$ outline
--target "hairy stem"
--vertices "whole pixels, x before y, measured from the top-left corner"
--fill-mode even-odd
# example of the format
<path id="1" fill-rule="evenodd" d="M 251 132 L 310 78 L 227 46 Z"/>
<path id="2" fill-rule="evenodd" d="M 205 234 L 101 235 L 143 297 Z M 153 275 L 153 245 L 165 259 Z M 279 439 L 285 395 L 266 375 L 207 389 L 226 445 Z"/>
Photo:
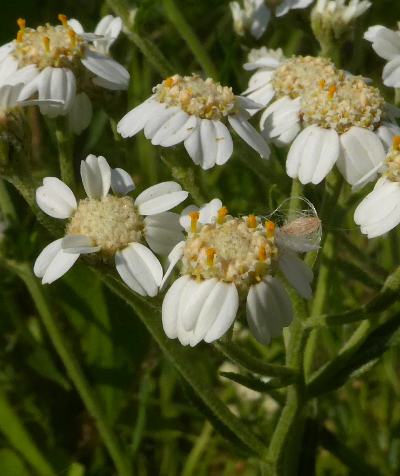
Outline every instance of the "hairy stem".
<path id="1" fill-rule="evenodd" d="M 54 318 L 43 294 L 41 286 L 33 275 L 29 265 L 25 263 L 24 264 L 2 260 L 1 263 L 5 264 L 8 268 L 18 274 L 24 282 L 28 289 L 43 323 L 67 371 L 86 407 L 95 420 L 100 434 L 104 443 L 108 450 L 111 457 L 120 476 L 132 476 L 129 460 L 125 456 L 118 440 L 115 435 L 95 394 L 89 384 L 77 359 L 73 353 L 62 331 L 59 327 L 57 322 Z"/>
<path id="2" fill-rule="evenodd" d="M 72 134 L 65 131 L 65 123 L 64 118 L 60 118 L 55 122 L 57 123 L 56 130 L 56 137 L 58 146 L 59 154 L 59 160 L 60 172 L 62 181 L 66 184 L 73 190 L 75 190 L 76 184 L 74 172 L 73 149 L 73 138 Z"/>

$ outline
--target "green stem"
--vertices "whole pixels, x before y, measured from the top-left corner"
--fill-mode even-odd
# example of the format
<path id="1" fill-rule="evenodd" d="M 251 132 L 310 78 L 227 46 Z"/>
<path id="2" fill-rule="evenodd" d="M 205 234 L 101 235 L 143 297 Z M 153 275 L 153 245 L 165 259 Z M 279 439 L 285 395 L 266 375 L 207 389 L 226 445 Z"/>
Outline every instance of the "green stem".
<path id="1" fill-rule="evenodd" d="M 260 455 L 264 454 L 266 450 L 264 445 L 248 428 L 245 424 L 232 414 L 226 405 L 218 398 L 213 387 L 207 384 L 204 380 L 199 378 L 199 372 L 196 365 L 194 364 L 191 350 L 184 347 L 166 336 L 162 326 L 159 310 L 155 307 L 153 303 L 132 293 L 128 288 L 112 277 L 108 276 L 104 273 L 99 273 L 101 278 L 108 288 L 123 299 L 135 312 L 145 325 L 156 341 L 165 355 L 168 356 L 176 368 L 195 393 L 197 397 L 212 415 L 225 427 L 226 431 L 231 433 L 250 451 L 255 454 Z"/>
<path id="2" fill-rule="evenodd" d="M 0 209 L 3 215 L 3 218 L 13 221 L 17 220 L 17 216 L 15 208 L 12 202 L 6 185 L 4 180 L 0 178 Z"/>
<path id="3" fill-rule="evenodd" d="M 214 65 L 202 44 L 191 27 L 182 14 L 180 9 L 175 4 L 174 0 L 163 0 L 165 10 L 168 18 L 174 25 L 191 50 L 206 74 L 210 77 L 216 79 L 218 78 L 217 70 Z"/>
<path id="4" fill-rule="evenodd" d="M 59 154 L 59 162 L 61 177 L 62 181 L 66 184 L 73 190 L 75 190 L 76 183 L 74 173 L 73 148 L 73 134 L 65 132 L 65 124 L 63 118 L 59 118 L 56 122 L 56 137 L 58 146 Z"/>
<path id="5" fill-rule="evenodd" d="M 290 333 L 286 347 L 286 365 L 297 373 L 298 377 L 295 383 L 288 387 L 286 402 L 271 440 L 268 456 L 269 471 L 271 475 L 291 475 L 298 474 L 297 467 L 300 449 L 300 445 L 302 438 L 305 415 L 304 411 L 305 407 L 305 384 L 302 372 L 304 348 L 306 337 L 306 333 L 304 329 L 303 322 L 307 315 L 306 302 L 291 291 L 292 302 L 294 303 L 294 319 L 289 329 Z"/>
<path id="6" fill-rule="evenodd" d="M 43 476 L 56 476 L 56 473 L 46 460 L 25 428 L 18 415 L 14 410 L 8 399 L 6 394 L 3 388 L 0 388 L 0 429 L 9 441 L 13 445 L 35 470 L 39 474 Z"/>
<path id="7" fill-rule="evenodd" d="M 296 218 L 293 213 L 297 210 L 301 208 L 301 199 L 303 192 L 303 186 L 299 179 L 293 179 L 292 183 L 290 199 L 288 216 L 290 220 Z"/>
<path id="8" fill-rule="evenodd" d="M 2 260 L 7 267 L 19 275 L 19 277 L 23 280 L 29 291 L 44 325 L 69 375 L 89 412 L 96 421 L 99 432 L 120 476 L 132 476 L 129 460 L 125 456 L 115 435 L 109 423 L 105 417 L 104 412 L 96 396 L 90 386 L 83 372 L 77 359 L 73 353 L 65 339 L 65 335 L 59 327 L 45 299 L 41 286 L 33 275 L 29 265 L 25 263 L 23 264 Z"/>
<path id="9" fill-rule="evenodd" d="M 198 206 L 205 204 L 207 200 L 202 193 L 196 179 L 196 172 L 195 168 L 191 163 L 189 157 L 182 157 L 177 154 L 176 151 L 169 152 L 165 150 L 161 158 L 171 171 L 172 176 L 181 184 L 184 189 L 190 193 L 191 197 Z"/>
<path id="10" fill-rule="evenodd" d="M 272 377 L 290 377 L 296 374 L 292 369 L 282 365 L 272 364 L 267 363 L 262 360 L 252 356 L 245 350 L 244 350 L 238 345 L 232 342 L 222 342 L 220 341 L 213 345 L 229 359 L 250 372 Z"/>
<path id="11" fill-rule="evenodd" d="M 335 236 L 332 232 L 328 232 L 322 248 L 321 264 L 319 271 L 317 283 L 311 310 L 311 316 L 319 315 L 323 313 L 326 304 L 329 291 L 334 260 L 337 244 L 337 240 Z M 325 187 L 321 211 L 322 226 L 334 223 L 335 217 L 332 211 L 336 202 L 343 183 L 342 177 L 334 170 L 326 177 Z M 304 368 L 306 379 L 311 371 L 319 332 L 318 329 L 314 329 L 310 335 L 305 349 Z"/>
<path id="12" fill-rule="evenodd" d="M 154 43 L 153 43 L 146 38 L 136 33 L 130 19 L 130 9 L 120 0 L 107 0 L 107 3 L 117 16 L 121 17 L 124 25 L 127 36 L 131 42 L 135 44 L 141 51 L 155 70 L 158 71 L 161 76 L 165 78 L 172 75 L 176 72 L 173 67 Z"/>
<path id="13" fill-rule="evenodd" d="M 369 332 L 376 326 L 376 323 L 369 320 L 362 322 L 341 349 L 336 357 L 327 363 L 314 373 L 310 379 L 308 385 L 308 390 L 311 395 L 317 392 L 319 388 L 323 387 L 324 382 L 328 382 L 340 369 L 344 368 L 346 364 L 357 351 L 368 336 Z M 387 279 L 382 289 L 380 297 L 384 299 L 388 296 L 392 296 L 393 294 L 397 294 L 400 289 L 400 265 Z"/>
<path id="14" fill-rule="evenodd" d="M 198 474 L 199 461 L 202 454 L 205 450 L 209 442 L 213 429 L 211 425 L 207 422 L 203 425 L 203 429 L 187 458 L 184 467 L 182 471 L 182 476 L 189 476 Z"/>

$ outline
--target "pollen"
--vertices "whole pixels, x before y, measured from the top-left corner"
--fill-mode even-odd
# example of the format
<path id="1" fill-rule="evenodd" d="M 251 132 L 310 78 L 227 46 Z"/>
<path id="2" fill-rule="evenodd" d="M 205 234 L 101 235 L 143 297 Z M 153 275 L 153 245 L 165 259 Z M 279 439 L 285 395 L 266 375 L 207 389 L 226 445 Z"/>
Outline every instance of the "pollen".
<path id="1" fill-rule="evenodd" d="M 198 224 L 196 232 L 189 235 L 183 251 L 182 266 L 182 274 L 188 274 L 200 280 L 205 279 L 216 278 L 224 282 L 232 282 L 236 284 L 239 290 L 245 291 L 266 274 L 274 272 L 276 266 L 277 252 L 274 236 L 269 237 L 265 226 L 254 217 L 255 227 L 249 227 L 249 220 L 254 221 L 249 217 L 233 218 L 225 215 L 223 223 L 219 224 L 218 220 L 211 224 Z"/>
<path id="2" fill-rule="evenodd" d="M 400 144 L 400 136 L 395 136 L 393 139 L 393 149 L 395 150 L 399 150 Z"/>
<path id="3" fill-rule="evenodd" d="M 218 217 L 217 222 L 218 224 L 222 224 L 224 221 L 225 217 L 228 213 L 228 209 L 224 206 L 219 210 L 218 211 Z"/>
<path id="4" fill-rule="evenodd" d="M 76 46 L 76 34 L 74 30 L 73 29 L 69 29 L 68 31 L 68 35 L 71 41 L 71 44 L 74 49 Z"/>
<path id="5" fill-rule="evenodd" d="M 61 14 L 58 14 L 58 19 L 62 24 L 65 28 L 69 28 L 68 23 L 67 15 L 59 13 Z"/>
<path id="6" fill-rule="evenodd" d="M 50 39 L 48 37 L 44 37 L 43 40 L 44 47 L 46 52 L 49 53 L 50 51 Z"/>
<path id="7" fill-rule="evenodd" d="M 248 220 L 248 226 L 251 228 L 256 228 L 257 224 L 256 218 L 255 215 L 249 215 Z"/>
<path id="8" fill-rule="evenodd" d="M 17 23 L 19 27 L 21 32 L 24 33 L 25 31 L 26 24 L 26 20 L 21 18 L 20 17 L 17 21 Z"/>
<path id="9" fill-rule="evenodd" d="M 301 97 L 300 106 L 301 107 L 300 114 L 303 122 L 303 126 L 317 125 L 322 128 L 333 129 L 339 134 L 347 132 L 351 127 L 355 126 L 365 128 L 373 131 L 377 129 L 380 125 L 384 115 L 384 100 L 377 89 L 366 84 L 362 78 L 358 77 L 347 77 L 343 74 L 331 84 L 316 88 L 310 88 L 305 91 Z"/>
<path id="10" fill-rule="evenodd" d="M 265 226 L 268 238 L 272 238 L 274 236 L 275 230 L 275 223 L 271 221 L 267 221 L 266 223 L 265 221 Z"/>
<path id="11" fill-rule="evenodd" d="M 325 58 L 308 56 L 295 56 L 281 64 L 274 73 L 272 83 L 277 98 L 284 96 L 289 96 L 294 99 L 302 95 L 307 89 L 316 87 L 317 85 L 321 88 L 337 79 L 338 74 L 338 70 L 332 62 Z M 321 77 L 325 79 L 320 80 Z"/>
<path id="12" fill-rule="evenodd" d="M 386 159 L 386 171 L 384 175 L 390 180 L 394 182 L 400 182 L 400 136 L 395 136 L 393 140 L 393 147 L 388 153 Z"/>
<path id="13" fill-rule="evenodd" d="M 199 212 L 190 212 L 189 215 L 191 219 L 191 233 L 196 233 L 197 225 L 198 220 L 200 215 Z"/>
<path id="14" fill-rule="evenodd" d="M 211 248 L 206 250 L 207 262 L 207 266 L 213 266 L 214 258 L 214 257 L 216 253 L 216 249 L 215 248 Z"/>
<path id="15" fill-rule="evenodd" d="M 209 78 L 205 80 L 194 74 L 191 76 L 185 76 L 175 75 L 166 79 L 164 82 L 156 86 L 153 90 L 159 103 L 164 103 L 169 107 L 178 107 L 188 114 L 197 116 L 203 119 L 220 120 L 229 115 L 233 115 L 237 113 L 236 100 L 231 88 L 220 84 Z"/>
<path id="16" fill-rule="evenodd" d="M 137 242 L 141 240 L 144 226 L 141 218 L 134 206 L 133 200 L 129 197 L 120 197 L 109 195 L 101 199 L 86 199 L 80 201 L 78 207 L 67 226 L 66 235 L 78 234 L 87 236 L 92 239 L 94 246 L 101 246 L 100 256 L 104 259 L 108 259 L 114 256 L 117 251 L 122 249 L 132 242 Z"/>

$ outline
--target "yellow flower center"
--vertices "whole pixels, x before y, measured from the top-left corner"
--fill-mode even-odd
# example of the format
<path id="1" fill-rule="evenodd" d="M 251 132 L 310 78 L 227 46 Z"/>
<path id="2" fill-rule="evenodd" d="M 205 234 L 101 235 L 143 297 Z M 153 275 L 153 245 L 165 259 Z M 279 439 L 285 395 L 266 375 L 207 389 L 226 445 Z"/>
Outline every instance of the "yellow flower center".
<path id="1" fill-rule="evenodd" d="M 315 86 L 319 83 L 321 86 L 321 77 L 324 85 L 329 84 L 334 80 L 338 78 L 339 71 L 332 62 L 325 58 L 308 56 L 304 57 L 300 56 L 291 58 L 278 67 L 274 74 L 272 84 L 274 88 L 277 98 L 284 96 L 289 96 L 294 99 L 302 95 L 308 89 Z"/>
<path id="2" fill-rule="evenodd" d="M 390 180 L 394 182 L 400 182 L 400 136 L 395 136 L 393 140 L 393 148 L 389 152 L 386 158 L 386 171 L 385 176 Z"/>
<path id="3" fill-rule="evenodd" d="M 130 242 L 137 242 L 141 240 L 143 229 L 143 222 L 140 216 L 135 209 L 133 200 L 129 197 L 120 197 L 109 195 L 101 199 L 85 199 L 80 201 L 78 207 L 67 226 L 66 235 L 78 234 L 87 236 L 92 239 L 94 246 L 101 246 L 100 256 L 107 258 L 115 255 L 116 251 L 125 248 Z"/>
<path id="4" fill-rule="evenodd" d="M 182 273 L 191 275 L 199 279 L 205 279 L 216 278 L 222 281 L 235 283 L 240 291 L 247 291 L 250 285 L 260 281 L 265 274 L 274 272 L 277 256 L 277 249 L 274 237 L 275 226 L 271 226 L 272 222 L 266 222 L 270 225 L 263 226 L 252 214 L 248 217 L 236 218 L 226 216 L 227 211 L 225 206 L 214 223 L 203 225 L 197 224 L 195 231 L 190 233 L 184 248 L 182 261 L 183 265 Z"/>
<path id="5" fill-rule="evenodd" d="M 231 88 L 221 85 L 210 78 L 204 80 L 194 74 L 191 76 L 185 76 L 175 75 L 166 79 L 165 81 L 154 88 L 154 92 L 159 102 L 164 103 L 169 107 L 179 107 L 185 112 L 191 115 L 195 115 L 203 119 L 220 120 L 228 115 L 236 114 L 236 100 Z"/>
<path id="6" fill-rule="evenodd" d="M 52 26 L 48 24 L 44 26 L 40 26 L 36 29 L 26 28 L 25 24 L 25 20 L 19 18 L 17 22 L 20 29 L 17 34 L 17 44 L 16 49 L 13 54 L 18 61 L 20 67 L 34 64 L 41 70 L 49 66 L 56 67 L 66 67 L 72 69 L 76 68 L 80 64 L 79 59 L 84 55 L 84 39 L 75 33 L 73 29 L 68 26 L 66 15 L 59 14 L 59 18 L 63 25 Z"/>
<path id="7" fill-rule="evenodd" d="M 320 82 L 318 87 L 309 88 L 305 90 L 301 98 L 301 109 L 300 113 L 305 127 L 316 124 L 323 128 L 335 129 L 340 134 L 346 132 L 353 126 L 374 130 L 379 126 L 382 119 L 383 112 L 384 100 L 377 89 L 367 85 L 363 79 L 359 77 L 350 78 L 343 75 L 341 79 L 337 79 L 331 85 L 326 81 Z"/>

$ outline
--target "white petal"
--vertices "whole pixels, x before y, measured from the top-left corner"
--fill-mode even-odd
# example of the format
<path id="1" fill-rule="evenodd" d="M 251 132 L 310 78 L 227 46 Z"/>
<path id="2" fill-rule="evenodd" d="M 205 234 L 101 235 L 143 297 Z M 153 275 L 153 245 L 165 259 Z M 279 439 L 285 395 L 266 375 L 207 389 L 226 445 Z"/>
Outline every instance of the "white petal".
<path id="1" fill-rule="evenodd" d="M 94 45 L 97 50 L 104 53 L 108 53 L 110 47 L 118 37 L 121 31 L 122 27 L 122 22 L 121 18 L 112 16 L 113 15 L 107 15 L 101 19 L 96 28 L 94 33 L 97 35 L 103 35 L 106 39 L 106 41 L 95 41 Z"/>
<path id="2" fill-rule="evenodd" d="M 225 125 L 219 121 L 213 121 L 214 126 L 215 128 L 217 145 L 216 162 L 217 165 L 223 165 L 231 156 L 233 152 L 233 143 L 232 138 L 229 131 Z"/>
<path id="3" fill-rule="evenodd" d="M 339 137 L 335 130 L 331 129 L 324 129 L 316 127 L 312 133 L 310 134 L 303 150 L 303 155 L 299 167 L 298 176 L 300 181 L 304 184 L 311 182 L 316 185 L 321 182 L 331 170 L 338 158 L 340 149 Z"/>
<path id="4" fill-rule="evenodd" d="M 364 34 L 364 39 L 365 39 L 370 42 L 374 42 L 377 37 L 380 34 L 378 33 L 386 28 L 380 25 L 376 25 L 374 26 L 370 26 L 366 32 Z"/>
<path id="5" fill-rule="evenodd" d="M 107 196 L 111 183 L 111 169 L 106 159 L 101 156 L 97 157 L 91 154 L 83 161 L 82 160 L 80 169 L 83 185 L 87 195 L 90 198 L 101 198 Z"/>
<path id="6" fill-rule="evenodd" d="M 144 134 L 147 139 L 152 139 L 158 131 L 172 116 L 181 111 L 181 109 L 175 106 L 171 107 L 167 107 L 166 103 L 158 103 L 157 108 L 147 121 L 144 128 Z"/>
<path id="7" fill-rule="evenodd" d="M 160 285 L 160 291 L 162 291 L 172 272 L 174 268 L 183 255 L 183 247 L 184 249 L 186 242 L 184 241 L 180 241 L 182 242 L 177 243 L 173 249 L 171 251 L 168 256 L 168 267 L 167 269 Z"/>
<path id="8" fill-rule="evenodd" d="M 400 36 L 395 32 L 387 28 L 380 29 L 373 42 L 372 47 L 378 55 L 387 60 L 391 60 L 400 54 Z"/>
<path id="9" fill-rule="evenodd" d="M 120 135 L 125 138 L 131 137 L 143 129 L 148 119 L 154 115 L 157 115 L 159 108 L 163 108 L 163 105 L 157 102 L 152 96 L 143 103 L 133 109 L 124 116 L 119 122 L 117 126 L 117 130 Z"/>
<path id="10" fill-rule="evenodd" d="M 7 78 L 5 82 L 12 85 L 24 85 L 31 81 L 38 76 L 39 72 L 36 65 L 29 65 L 22 68 L 17 71 Z"/>
<path id="11" fill-rule="evenodd" d="M 294 253 L 286 251 L 279 257 L 279 266 L 288 281 L 296 290 L 301 296 L 308 300 L 312 298 L 312 292 L 310 284 L 313 279 L 313 273 L 306 263 L 302 260 Z"/>
<path id="12" fill-rule="evenodd" d="M 88 127 L 91 121 L 92 117 L 92 105 L 89 97 L 83 92 L 76 95 L 73 101 L 70 109 L 68 113 L 68 121 L 69 129 L 76 134 L 80 134 L 82 131 Z"/>
<path id="13" fill-rule="evenodd" d="M 345 180 L 352 185 L 362 185 L 375 178 L 377 169 L 385 162 L 385 152 L 382 143 L 376 134 L 366 129 L 357 127 L 353 127 L 348 131 L 340 136 L 341 147 L 342 151 L 339 159 L 337 165 Z"/>
<path id="14" fill-rule="evenodd" d="M 132 178 L 130 174 L 124 170 L 120 168 L 111 169 L 111 187 L 114 193 L 118 195 L 125 195 L 134 190 L 135 189 L 135 185 Z"/>
<path id="15" fill-rule="evenodd" d="M 275 10 L 275 15 L 278 17 L 283 16 L 286 14 L 287 14 L 291 7 L 291 0 L 285 0 L 284 2 L 278 5 L 277 6 Z"/>
<path id="16" fill-rule="evenodd" d="M 396 135 L 400 135 L 400 127 L 393 123 L 389 122 L 383 122 L 381 126 L 377 129 L 376 133 L 381 140 L 383 144 L 386 151 L 392 148 L 393 144 L 393 140 Z"/>
<path id="17" fill-rule="evenodd" d="M 354 221 L 361 226 L 361 231 L 366 234 L 371 238 L 381 235 L 389 231 L 400 223 L 400 188 L 399 183 L 382 178 L 376 185 L 373 191 L 365 197 L 355 210 Z"/>
<path id="18" fill-rule="evenodd" d="M 261 131 L 265 137 L 272 139 L 278 142 L 278 145 L 285 145 L 291 142 L 300 130 L 300 119 L 299 115 L 300 109 L 300 98 L 293 100 L 285 96 L 276 101 L 263 112 L 260 121 L 260 127 Z"/>
<path id="19" fill-rule="evenodd" d="M 8 85 L 2 85 L 4 86 L 0 86 L 0 108 L 1 108 L 7 111 L 17 106 L 17 101 L 19 90 L 19 88 L 14 86 Z"/>
<path id="20" fill-rule="evenodd" d="M 152 145 L 159 145 L 165 147 L 173 146 L 185 140 L 192 132 L 197 123 L 196 117 L 183 112 L 180 108 L 176 108 L 175 112 L 170 117 L 169 115 L 163 124 L 162 124 L 151 138 Z"/>
<path id="21" fill-rule="evenodd" d="M 5 44 L 0 47 L 0 62 L 1 62 L 10 54 L 16 49 L 16 43 L 15 41 L 11 41 L 11 42 Z"/>
<path id="22" fill-rule="evenodd" d="M 265 32 L 270 19 L 271 14 L 269 9 L 265 5 L 263 0 L 261 0 L 258 6 L 253 13 L 250 18 L 251 24 L 250 31 L 253 36 L 258 40 Z"/>
<path id="23" fill-rule="evenodd" d="M 66 253 L 81 254 L 85 254 L 97 252 L 101 249 L 101 246 L 93 246 L 93 241 L 88 237 L 84 235 L 66 235 L 62 240 L 61 247 Z"/>
<path id="24" fill-rule="evenodd" d="M 290 300 L 282 284 L 276 279 L 269 275 L 266 279 L 255 285 L 251 286 L 248 294 L 246 308 L 249 327 L 254 336 L 261 344 L 268 345 L 271 337 L 277 337 L 282 333 L 282 329 L 290 323 L 292 319 L 292 309 Z"/>
<path id="25" fill-rule="evenodd" d="M 142 215 L 154 215 L 171 209 L 176 206 L 187 198 L 188 192 L 182 190 L 180 184 L 170 181 L 168 182 L 164 182 L 150 187 L 143 191 L 135 200 L 135 204 L 138 208 L 139 213 Z"/>
<path id="26" fill-rule="evenodd" d="M 280 64 L 279 60 L 275 58 L 267 56 L 259 58 L 255 61 L 249 62 L 243 64 L 243 68 L 248 71 L 251 71 L 255 69 L 262 68 L 267 68 L 270 70 L 274 70 L 278 68 Z"/>
<path id="27" fill-rule="evenodd" d="M 301 9 L 306 8 L 315 0 L 291 0 L 291 3 L 290 8 L 293 9 Z"/>
<path id="28" fill-rule="evenodd" d="M 400 52 L 398 57 L 397 56 L 385 65 L 382 73 L 382 77 L 383 81 L 386 86 L 391 87 L 400 88 Z"/>
<path id="29" fill-rule="evenodd" d="M 191 225 L 191 219 L 189 215 L 190 213 L 198 211 L 199 209 L 197 206 L 193 205 L 189 205 L 188 207 L 184 208 L 180 215 L 180 217 L 179 221 L 181 226 L 186 230 L 190 229 Z"/>
<path id="30" fill-rule="evenodd" d="M 262 158 L 268 158 L 270 154 L 270 149 L 268 145 L 260 134 L 248 123 L 246 119 L 239 115 L 237 116 L 228 116 L 228 120 L 232 127 L 239 136 L 246 142 L 255 150 L 259 153 Z"/>
<path id="31" fill-rule="evenodd" d="M 121 87 L 121 89 L 127 89 L 129 84 L 130 76 L 127 70 L 121 65 L 109 57 L 91 50 L 87 48 L 84 56 L 81 61 L 88 70 L 107 81 Z"/>
<path id="32" fill-rule="evenodd" d="M 200 207 L 200 209 L 199 222 L 203 224 L 213 223 L 218 217 L 218 211 L 222 208 L 222 204 L 221 200 L 216 198 L 212 200 L 206 204 Z"/>
<path id="33" fill-rule="evenodd" d="M 77 206 L 77 202 L 73 193 L 69 187 L 56 177 L 47 177 L 43 179 L 43 185 L 36 190 L 36 202 L 41 209 L 50 216 L 62 219 L 69 218 Z"/>
<path id="34" fill-rule="evenodd" d="M 116 268 L 121 277 L 128 286 L 139 294 L 153 297 L 157 295 L 159 286 L 162 280 L 163 271 L 160 263 L 151 250 L 145 246 L 139 243 L 130 243 L 127 248 L 117 252 L 115 256 L 115 260 Z"/>
<path id="35" fill-rule="evenodd" d="M 177 243 L 184 239 L 183 231 L 179 221 L 179 215 L 171 212 L 165 212 L 160 214 L 148 216 L 144 219 L 144 235 L 147 242 L 151 249 L 156 253 L 164 255 L 168 255 Z"/>
<path id="36" fill-rule="evenodd" d="M 318 126 L 313 125 L 306 128 L 298 135 L 291 146 L 287 157 L 286 166 L 286 170 L 289 177 L 293 178 L 297 178 L 300 166 L 303 160 L 308 160 L 307 151 L 307 143 L 310 137 L 314 134 L 318 134 Z"/>
<path id="37" fill-rule="evenodd" d="M 61 249 L 63 238 L 61 238 L 51 243 L 42 250 L 35 263 L 34 270 L 35 275 L 42 278 L 42 284 L 49 284 L 60 278 L 62 276 L 68 271 L 79 257 L 79 253 L 67 253 Z"/>
<path id="38" fill-rule="evenodd" d="M 4 61 L 0 62 L 0 84 L 6 83 L 8 78 L 9 78 L 15 74 L 18 68 L 19 63 L 14 57 L 10 55 L 5 58 Z"/>
<path id="39" fill-rule="evenodd" d="M 180 300 L 181 296 L 182 289 L 186 286 L 188 282 L 191 278 L 187 274 L 175 281 L 169 289 L 164 298 L 162 306 L 162 322 L 164 330 L 167 336 L 172 339 L 176 338 L 178 335 L 177 329 L 178 313 L 177 313 Z"/>
<path id="40" fill-rule="evenodd" d="M 73 18 L 68 20 L 68 25 L 79 35 L 84 34 L 85 32 L 83 27 L 79 21 Z"/>
<path id="41" fill-rule="evenodd" d="M 233 284 L 229 284 L 218 281 L 213 277 L 214 285 L 203 305 L 194 329 L 194 334 L 197 339 L 205 339 L 208 343 L 221 337 L 232 324 L 236 316 L 238 302 L 235 298 L 232 288 Z M 212 330 L 215 323 L 216 327 Z"/>
<path id="42" fill-rule="evenodd" d="M 235 319 L 239 305 L 239 296 L 236 287 L 233 283 L 224 283 L 223 282 L 226 294 L 223 304 L 220 306 L 219 311 L 214 323 L 205 336 L 203 341 L 210 343 L 222 337 L 229 329 L 232 325 Z"/>

